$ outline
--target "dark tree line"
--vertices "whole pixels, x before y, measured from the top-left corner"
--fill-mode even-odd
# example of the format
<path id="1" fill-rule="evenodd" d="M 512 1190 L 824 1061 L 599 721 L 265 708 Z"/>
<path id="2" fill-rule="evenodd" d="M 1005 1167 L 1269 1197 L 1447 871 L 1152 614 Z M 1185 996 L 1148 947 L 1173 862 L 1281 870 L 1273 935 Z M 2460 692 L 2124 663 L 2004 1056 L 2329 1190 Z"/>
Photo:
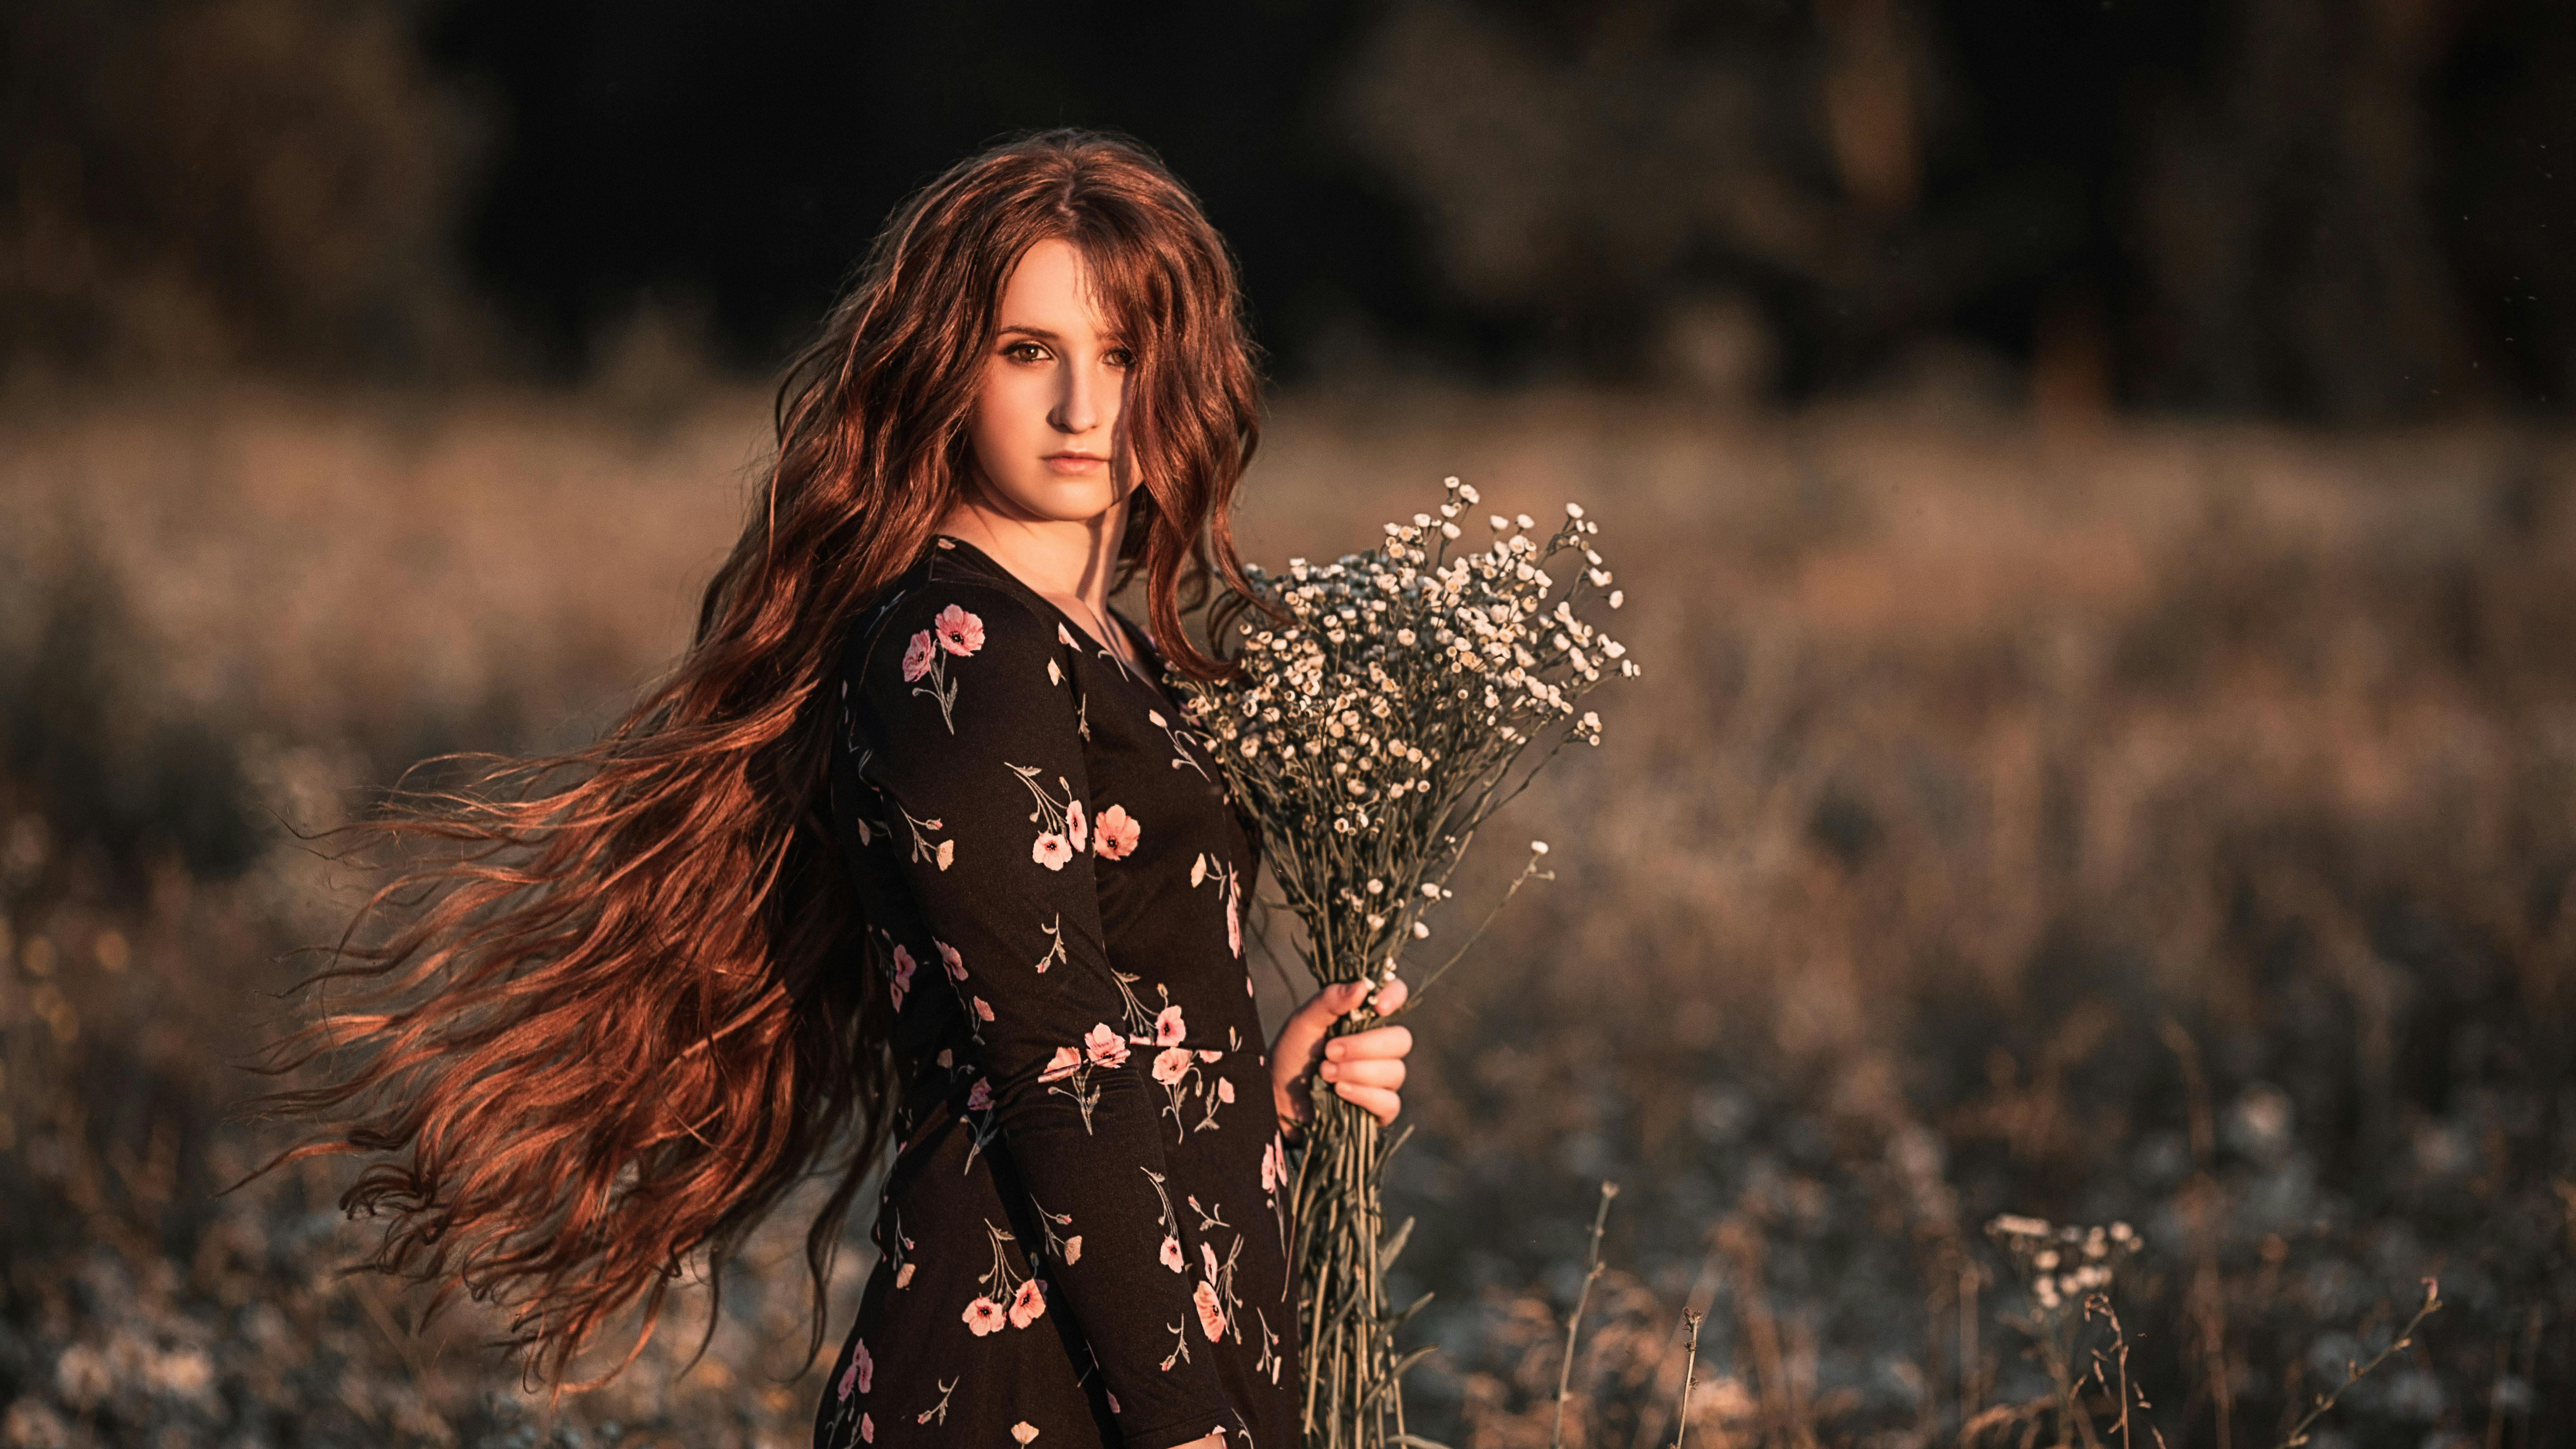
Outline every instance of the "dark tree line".
<path id="1" fill-rule="evenodd" d="M 888 205 L 947 161 L 1008 129 L 1059 122 L 1120 127 L 1153 144 L 1202 194 L 1240 253 L 1275 371 L 1293 379 L 1387 358 L 1503 381 L 1544 375 L 1793 397 L 1870 383 L 1929 340 L 1966 341 L 2024 365 L 2039 398 L 2366 422 L 2491 409 L 2556 412 L 2576 381 L 2576 222 L 2559 159 L 2576 152 L 2576 9 L 2554 0 L 1618 0 L 1356 0 L 1068 7 L 991 0 L 938 6 L 498 0 L 21 0 L 0 24 L 0 324 L 17 365 L 92 372 L 205 364 L 341 374 L 579 373 L 639 310 L 682 320 L 736 367 L 767 368 L 813 320 Z"/>

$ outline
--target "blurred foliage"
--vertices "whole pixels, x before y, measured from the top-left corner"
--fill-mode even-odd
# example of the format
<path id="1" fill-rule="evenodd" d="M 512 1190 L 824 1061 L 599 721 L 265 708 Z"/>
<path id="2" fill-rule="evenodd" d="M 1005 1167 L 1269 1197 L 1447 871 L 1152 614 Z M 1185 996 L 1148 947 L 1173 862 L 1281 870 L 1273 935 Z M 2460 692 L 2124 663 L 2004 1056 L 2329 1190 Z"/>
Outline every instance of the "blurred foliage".
<path id="1" fill-rule="evenodd" d="M 85 552 L 76 552 L 47 574 L 19 576 L 1 595 L 18 625 L 33 631 L 0 643 L 0 737 L 8 770 L 35 813 L 69 838 L 49 838 L 49 847 L 96 853 L 102 866 L 131 882 L 157 857 L 198 875 L 224 879 L 249 862 L 262 847 L 235 742 L 211 721 L 167 712 L 157 682 L 141 675 L 153 652 L 135 632 L 116 584 Z"/>
<path id="2" fill-rule="evenodd" d="M 1711 370 L 1728 387 L 1776 341 L 1778 380 L 1794 393 L 1881 373 L 1926 336 L 1957 333 L 2026 360 L 2038 402 L 2097 408 L 2113 402 L 2284 413 L 2341 422 L 2443 413 L 2478 404 L 2559 406 L 2576 383 L 2576 274 L 2547 234 L 2576 224 L 2548 151 L 2576 156 L 2576 28 L 2564 6 L 2537 4 L 2324 6 L 2296 0 L 2080 5 L 1953 0 L 1845 0 L 1687 8 L 1646 0 L 1575 6 L 1532 0 L 1394 0 L 1356 48 L 1334 103 L 1354 120 L 1362 152 L 1417 207 L 1440 277 L 1601 372 L 1652 385 Z M 1768 327 L 1746 334 L 1740 293 Z"/>
<path id="3" fill-rule="evenodd" d="M 2293 416 L 2336 423 L 2566 407 L 2576 374 L 2576 192 L 2556 174 L 2576 145 L 2576 12 L 2553 0 L 2158 0 L 1751 0 L 1697 7 L 1652 0 L 1364 0 L 1078 11 L 1026 0 L 887 9 L 786 3 L 639 7 L 584 0 L 22 0 L 0 24 L 0 145 L 17 183 L 0 201 L 0 328 L 10 355 L 110 376 L 136 364 L 431 377 L 506 367 L 574 377 L 613 365 L 636 330 L 760 372 L 811 326 L 888 207 L 934 171 L 1010 128 L 1068 122 L 1125 128 L 1163 151 L 1241 253 L 1260 334 L 1291 381 L 1428 369 L 1500 382 L 1567 376 L 1735 403 L 1830 394 L 1971 360 L 2041 409 L 2077 413 L 2124 405 Z"/>
<path id="4" fill-rule="evenodd" d="M 423 67 L 405 9 L 298 0 L 28 0 L 0 12 L 0 161 L 12 182 L 0 199 L 0 326 L 13 368 L 109 377 L 256 369 L 331 378 L 351 370 L 414 377 L 459 368 L 483 344 L 451 240 L 479 144 L 473 113 Z"/>

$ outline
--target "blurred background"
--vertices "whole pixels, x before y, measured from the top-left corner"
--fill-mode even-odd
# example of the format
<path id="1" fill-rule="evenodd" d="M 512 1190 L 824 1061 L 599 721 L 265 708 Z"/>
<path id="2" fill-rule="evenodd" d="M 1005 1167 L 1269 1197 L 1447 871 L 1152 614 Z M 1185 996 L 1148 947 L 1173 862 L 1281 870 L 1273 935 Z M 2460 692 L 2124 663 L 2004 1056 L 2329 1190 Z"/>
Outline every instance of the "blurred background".
<path id="1" fill-rule="evenodd" d="M 1556 870 L 1425 1004 L 1392 1205 L 1422 1220 L 1397 1270 L 1424 1310 L 1411 1427 L 1458 1449 L 1546 1444 L 1599 1182 L 1621 1183 L 1570 1371 L 1562 1437 L 1583 1449 L 1668 1443 L 1685 1393 L 1678 1315 L 1703 1312 L 1688 1430 L 1714 1446 L 2094 1442 L 2050 1402 L 2114 1340 L 1982 1231 L 1999 1212 L 2142 1234 L 2114 1284 L 2142 1442 L 2512 1447 L 2576 1439 L 2576 899 L 2576 189 L 2576 10 L 2545 0 L 1733 0 L 1708 6 L 1437 1 L 1141 6 L 16 0 L 0 14 L 0 1445 L 793 1445 L 811 1410 L 793 1215 L 753 1248 L 700 1360 L 701 1292 L 615 1385 L 550 1407 L 486 1350 L 494 1323 L 339 1271 L 369 1240 L 332 1207 L 347 1172 L 321 1166 L 213 1197 L 280 1139 L 236 1110 L 300 944 L 329 937 L 366 883 L 304 843 L 434 751 L 562 747 L 597 728 L 672 658 L 766 446 L 766 390 L 897 199 L 964 153 L 1024 125 L 1116 126 L 1161 151 L 1237 250 L 1274 387 L 1241 527 L 1253 558 L 1353 549 L 1460 473 L 1507 511 L 1592 510 L 1646 678 L 1598 695 L 1609 741 L 1558 763 L 1504 831 L 1550 838 Z M 854 1223 L 826 1335 L 837 1345 L 870 1260 Z M 2445 1306 L 2392 1350 L 2430 1275 Z M 1304 993 L 1262 966 L 1269 1020 Z M 2300 1416 L 2389 1349 L 2312 1429 Z"/>

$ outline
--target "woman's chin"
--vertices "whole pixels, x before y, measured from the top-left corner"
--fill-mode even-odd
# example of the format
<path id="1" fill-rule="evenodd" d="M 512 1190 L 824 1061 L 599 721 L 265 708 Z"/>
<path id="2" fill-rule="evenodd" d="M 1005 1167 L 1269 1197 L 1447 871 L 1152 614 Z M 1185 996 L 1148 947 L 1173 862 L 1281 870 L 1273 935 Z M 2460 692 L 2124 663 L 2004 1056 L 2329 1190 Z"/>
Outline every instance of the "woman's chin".
<path id="1" fill-rule="evenodd" d="M 1123 503 L 1126 494 L 1101 476 L 1087 476 L 1039 478 L 1007 490 L 1006 495 L 1012 507 L 1033 519 L 1061 523 L 1093 523 Z"/>

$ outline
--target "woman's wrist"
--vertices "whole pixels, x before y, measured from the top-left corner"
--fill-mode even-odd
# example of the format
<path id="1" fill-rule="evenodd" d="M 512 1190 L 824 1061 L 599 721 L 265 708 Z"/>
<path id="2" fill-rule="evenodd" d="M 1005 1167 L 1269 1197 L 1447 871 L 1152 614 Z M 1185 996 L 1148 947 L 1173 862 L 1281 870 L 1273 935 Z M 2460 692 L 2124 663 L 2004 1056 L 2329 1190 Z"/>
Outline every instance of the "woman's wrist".
<path id="1" fill-rule="evenodd" d="M 1284 1085 L 1274 1082 L 1274 1113 L 1278 1132 L 1288 1145 L 1297 1145 L 1302 1139 L 1307 1114 L 1300 1111 L 1301 1102 L 1297 1094 L 1298 1086 Z"/>

